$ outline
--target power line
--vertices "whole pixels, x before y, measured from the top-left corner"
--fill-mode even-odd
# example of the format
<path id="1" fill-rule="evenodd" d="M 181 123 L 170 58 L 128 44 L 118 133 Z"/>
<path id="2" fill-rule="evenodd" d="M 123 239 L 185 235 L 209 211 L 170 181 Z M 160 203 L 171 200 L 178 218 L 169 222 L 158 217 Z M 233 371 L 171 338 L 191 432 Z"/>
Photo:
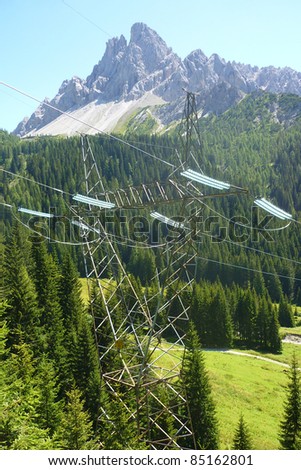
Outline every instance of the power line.
<path id="1" fill-rule="evenodd" d="M 300 281 L 301 283 L 301 279 L 299 278 L 289 276 L 277 273 L 277 272 L 273 273 L 256 269 L 230 263 L 223 262 L 218 260 L 216 260 L 209 258 L 202 257 L 198 255 L 196 255 L 197 258 L 206 261 L 213 263 L 219 264 L 235 268 L 236 269 L 240 269 L 244 270 L 272 276 L 277 277 L 294 280 L 295 281 Z"/>
<path id="2" fill-rule="evenodd" d="M 267 275 L 287 279 L 291 279 L 295 281 L 301 281 L 301 279 L 299 278 L 288 276 L 274 272 L 275 273 L 255 269 L 244 266 L 212 259 L 212 258 L 203 257 L 197 254 L 196 257 L 201 260 L 216 264 L 222 265 L 251 272 L 261 273 Z M 301 264 L 300 262 L 287 258 L 250 247 L 243 246 L 235 242 L 224 240 L 227 242 L 240 246 L 241 248 L 259 252 L 263 254 L 271 256 L 287 261 L 298 264 Z M 12 175 L 47 188 L 69 195 L 72 194 L 61 190 L 44 184 L 20 175 L 15 174 L 7 170 L 0 168 L 0 170 Z M 77 243 L 54 240 L 49 237 L 42 235 L 45 239 L 52 242 L 55 241 L 56 243 L 70 245 L 82 245 L 86 242 Z M 30 227 L 21 220 L 13 213 L 13 216 L 24 226 L 39 235 L 41 234 Z M 116 239 L 116 244 L 125 244 L 118 240 L 124 238 L 113 235 L 114 239 Z M 165 245 L 164 244 L 150 246 L 149 248 L 153 249 L 159 248 Z M 14 207 L 10 205 L 2 202 L 0 204 L 10 208 Z M 211 235 L 205 232 L 200 232 L 202 235 L 211 236 Z M 125 240 L 132 243 L 132 241 L 125 236 Z M 137 246 L 129 244 L 128 246 L 137 248 Z M 94 244 L 97 240 L 93 240 Z M 195 247 L 192 248 L 196 251 Z"/>
<path id="3" fill-rule="evenodd" d="M 51 109 L 79 123 L 84 125 L 93 130 L 101 134 L 105 135 L 111 139 L 123 144 L 137 151 L 171 167 L 174 168 L 173 164 L 142 149 L 118 137 L 108 133 L 80 119 L 65 111 L 63 111 L 52 105 L 44 100 L 42 101 L 35 97 L 13 86 L 2 81 L 0 81 L 0 85 L 2 85 L 24 96 L 33 100 L 41 105 L 42 104 Z"/>
<path id="4" fill-rule="evenodd" d="M 160 158 L 122 139 L 107 133 L 91 125 L 84 121 L 73 116 L 66 112 L 60 110 L 49 103 L 40 100 L 27 93 L 1 81 L 0 84 L 13 90 L 23 95 L 60 113 L 78 122 L 107 136 L 112 139 L 130 147 L 131 148 L 149 156 L 174 168 L 176 166 Z M 247 246 L 243 246 L 230 240 L 224 240 L 226 242 L 243 248 L 249 250 L 290 262 L 300 265 L 300 262 L 285 257 Z M 72 194 L 62 190 L 43 183 L 41 183 L 31 179 L 0 168 L 4 172 L 23 179 L 54 191 L 72 196 Z M 234 223 L 229 219 L 203 202 L 199 201 L 211 211 L 215 213 L 220 217 L 228 221 L 230 223 Z M 278 231 L 287 227 L 287 226 L 275 229 L 265 229 L 262 231 L 271 231 L 276 230 Z M 249 229 L 254 228 L 239 224 L 239 225 Z M 293 219 L 294 222 L 301 224 L 298 220 Z M 202 235 L 209 235 L 205 231 Z M 241 267 L 243 269 L 249 269 L 251 268 Z M 274 273 L 266 273 L 270 275 Z M 65 4 L 69 6 L 71 5 Z"/>
<path id="5" fill-rule="evenodd" d="M 73 7 L 64 0 L 62 0 L 62 3 L 66 6 L 72 10 L 81 17 L 94 26 L 102 32 L 111 38 L 112 38 L 112 35 L 103 29 L 97 24 L 92 20 Z"/>
<path id="6" fill-rule="evenodd" d="M 23 179 L 32 183 L 48 189 L 50 189 L 57 192 L 71 196 L 73 196 L 73 194 L 51 186 L 44 183 L 39 182 L 34 179 L 29 178 L 22 175 L 17 174 L 5 169 L 1 168 L 0 167 L 0 171 L 11 175 L 18 178 Z"/>
<path id="7" fill-rule="evenodd" d="M 284 261 L 288 261 L 301 266 L 301 262 L 288 258 L 273 253 L 258 249 L 254 247 L 250 247 L 239 243 L 240 242 L 234 242 L 233 240 L 223 239 L 222 242 L 225 242 L 239 247 L 248 250 L 258 252 L 258 253 L 266 255 L 280 259 Z M 213 209 L 209 207 L 205 202 L 199 201 L 210 210 L 219 215 L 229 222 L 235 224 L 234 222 L 224 216 L 223 216 Z M 200 231 L 199 233 L 202 235 L 208 236 L 209 237 L 213 237 L 209 233 Z M 251 226 L 249 227 L 245 226 L 243 226 L 252 230 L 254 228 Z M 288 225 L 284 227 L 283 228 L 283 229 L 288 227 Z M 218 237 L 215 238 L 218 240 Z M 268 232 L 271 230 L 267 230 Z M 266 230 L 261 230 L 264 231 Z"/>
<path id="8" fill-rule="evenodd" d="M 240 247 L 239 248 L 255 252 L 275 258 L 280 260 L 289 262 L 297 265 L 301 265 L 301 262 L 279 255 L 252 247 L 246 246 L 237 242 L 230 240 L 226 239 L 221 241 Z M 21 179 L 23 179 L 29 182 L 46 188 L 72 197 L 73 194 L 46 184 L 39 182 L 34 179 L 29 178 L 12 172 L 4 169 L 0 167 L 0 171 Z M 201 200 L 199 200 L 200 203 L 230 223 L 234 223 L 232 221 L 215 210 L 213 209 Z M 208 237 L 212 237 L 212 235 L 206 232 L 202 231 L 198 231 L 197 234 L 203 235 Z M 133 244 L 126 245 L 134 247 L 133 241 L 127 238 L 125 239 Z M 3 205 L 9 207 L 13 206 L 4 203 L 0 203 Z M 155 245 L 150 248 L 156 248 L 157 246 Z M 114 235 L 115 238 L 119 238 L 118 236 Z M 253 227 L 247 227 L 251 229 Z"/>

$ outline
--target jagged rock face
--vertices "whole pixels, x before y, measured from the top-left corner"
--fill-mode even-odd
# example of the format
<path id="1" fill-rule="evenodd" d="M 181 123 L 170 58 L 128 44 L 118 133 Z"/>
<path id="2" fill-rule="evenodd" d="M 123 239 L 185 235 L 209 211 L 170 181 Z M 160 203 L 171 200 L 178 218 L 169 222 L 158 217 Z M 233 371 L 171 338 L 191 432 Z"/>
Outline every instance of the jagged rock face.
<path id="1" fill-rule="evenodd" d="M 140 98 L 145 92 L 154 89 L 174 72 L 181 61 L 171 50 L 155 31 L 152 30 L 142 23 L 138 23 L 132 26 L 130 43 L 128 45 L 124 37 L 115 38 L 108 41 L 106 51 L 101 61 L 95 66 L 91 75 L 87 78 L 86 83 L 88 88 L 93 90 L 92 99 L 98 99 L 103 102 L 124 99 L 128 100 Z"/>
<path id="2" fill-rule="evenodd" d="M 200 49 L 193 51 L 182 61 L 156 32 L 143 23 L 137 23 L 132 26 L 129 44 L 124 37 L 110 39 L 107 43 L 106 51 L 98 64 L 94 66 L 91 74 L 84 80 L 77 77 L 64 81 L 57 94 L 51 101 L 45 100 L 47 104 L 69 113 L 86 107 L 91 103 L 99 105 L 115 102 L 141 102 L 141 98 L 150 92 L 167 104 L 154 112 L 165 125 L 179 118 L 179 110 L 183 103 L 184 89 L 199 93 L 198 103 L 201 114 L 213 113 L 220 114 L 236 103 L 246 94 L 258 89 L 263 89 L 270 92 L 301 94 L 301 74 L 289 68 L 280 69 L 270 66 L 261 69 L 233 62 L 227 62 L 216 54 L 208 58 Z M 32 132 L 37 132 L 58 117 L 61 113 L 42 103 L 32 116 L 19 124 L 14 133 L 22 136 Z M 81 118 L 85 120 L 85 115 Z"/>

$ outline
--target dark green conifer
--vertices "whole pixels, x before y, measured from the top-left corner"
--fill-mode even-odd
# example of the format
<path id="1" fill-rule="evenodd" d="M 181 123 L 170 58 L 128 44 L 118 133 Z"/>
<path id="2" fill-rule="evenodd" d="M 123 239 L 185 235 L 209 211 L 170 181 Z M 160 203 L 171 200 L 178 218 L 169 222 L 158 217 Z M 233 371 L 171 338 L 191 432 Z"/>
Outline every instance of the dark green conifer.
<path id="1" fill-rule="evenodd" d="M 101 440 L 105 449 L 113 450 L 120 450 L 131 449 L 135 450 L 140 449 L 146 449 L 145 443 L 139 440 L 137 421 L 132 418 L 129 413 L 130 401 L 129 396 L 122 396 L 121 392 L 118 392 L 105 398 L 110 401 L 106 408 L 107 412 L 107 416 L 103 416 L 101 422 L 104 426 L 101 426 Z M 128 408 L 125 407 L 125 401 L 128 401 Z"/>
<path id="2" fill-rule="evenodd" d="M 232 347 L 233 343 L 233 328 L 232 319 L 230 315 L 229 307 L 226 299 L 224 291 L 221 285 L 217 283 L 216 287 L 216 291 L 213 295 L 213 297 L 209 307 L 208 314 L 208 330 L 210 329 L 211 334 L 210 341 L 209 345 L 216 347 Z"/>
<path id="3" fill-rule="evenodd" d="M 268 342 L 269 348 L 272 352 L 277 354 L 281 353 L 282 349 L 282 345 L 280 333 L 279 331 L 280 327 L 278 319 L 278 312 L 276 307 L 272 306 L 271 310 L 269 328 L 269 337 Z"/>
<path id="4" fill-rule="evenodd" d="M 74 388 L 67 393 L 67 397 L 68 401 L 66 405 L 65 411 L 62 419 L 60 428 L 57 434 L 56 438 L 59 439 L 60 444 L 63 449 L 74 450 L 95 449 L 98 447 L 96 443 L 93 439 L 93 432 L 92 430 L 93 426 L 88 412 L 84 410 L 84 404 L 79 389 Z"/>
<path id="5" fill-rule="evenodd" d="M 62 417 L 62 404 L 58 398 L 59 393 L 58 378 L 55 368 L 52 362 L 43 355 L 41 358 L 37 367 L 37 375 L 35 381 L 36 385 L 37 397 L 36 411 L 37 415 L 36 420 L 39 428 L 48 430 L 51 436 L 57 429 Z"/>
<path id="6" fill-rule="evenodd" d="M 184 445 L 190 448 L 202 449 L 206 450 L 211 449 L 217 449 L 219 441 L 218 430 L 218 425 L 216 416 L 215 405 L 212 396 L 211 388 L 208 375 L 205 366 L 203 354 L 200 348 L 200 344 L 197 333 L 194 326 L 191 323 L 187 339 L 187 350 L 184 357 L 181 373 L 181 383 L 186 400 L 192 427 L 193 436 L 189 437 Z"/>
<path id="7" fill-rule="evenodd" d="M 284 406 L 284 415 L 280 427 L 280 434 L 279 438 L 282 449 L 291 450 L 301 450 L 301 396 L 300 373 L 298 369 L 298 363 L 295 354 L 294 354 L 289 375 L 289 381 L 286 387 L 287 392 L 285 405 Z"/>
<path id="8" fill-rule="evenodd" d="M 258 314 L 256 320 L 256 339 L 262 348 L 267 349 L 268 347 L 269 334 L 270 322 L 271 324 L 269 305 L 268 300 L 266 296 L 262 296 L 259 301 Z"/>
<path id="9" fill-rule="evenodd" d="M 6 248 L 4 265 L 5 269 L 4 273 L 6 297 L 7 301 L 6 316 L 7 325 L 9 329 L 8 344 L 10 346 L 24 342 L 36 342 L 38 335 L 38 329 L 40 322 L 40 312 L 38 308 L 37 299 L 35 288 L 29 276 L 20 246 L 20 233 L 17 225 L 14 225 L 12 232 Z"/>
<path id="10" fill-rule="evenodd" d="M 77 341 L 76 352 L 76 360 L 74 366 L 74 376 L 77 387 L 82 392 L 82 397 L 85 403 L 85 409 L 88 410 L 93 421 L 94 429 L 96 429 L 99 415 L 100 399 L 101 391 L 100 393 L 101 380 L 99 359 L 94 335 L 92 329 L 92 318 L 87 316 L 83 315 L 80 322 Z"/>
<path id="11" fill-rule="evenodd" d="M 64 326 L 62 308 L 60 303 L 59 288 L 61 277 L 60 271 L 51 254 L 48 253 L 45 243 L 33 243 L 32 253 L 34 261 L 33 277 L 36 285 L 41 313 L 41 325 L 43 329 L 43 352 L 46 353 L 49 359 L 53 360 L 59 374 L 59 381 L 62 393 L 69 387 L 72 382 L 72 371 L 68 364 L 67 353 L 65 345 L 66 337 L 66 332 Z"/>
<path id="12" fill-rule="evenodd" d="M 279 314 L 278 312 L 279 318 L 279 322 L 281 326 L 288 327 L 294 327 L 295 325 L 293 312 L 292 307 L 288 300 L 287 296 L 282 296 L 280 300 L 279 307 Z"/>
<path id="13" fill-rule="evenodd" d="M 248 428 L 244 420 L 243 415 L 241 415 L 239 421 L 238 426 L 234 434 L 233 447 L 234 450 L 251 450 L 252 448 L 250 433 Z"/>

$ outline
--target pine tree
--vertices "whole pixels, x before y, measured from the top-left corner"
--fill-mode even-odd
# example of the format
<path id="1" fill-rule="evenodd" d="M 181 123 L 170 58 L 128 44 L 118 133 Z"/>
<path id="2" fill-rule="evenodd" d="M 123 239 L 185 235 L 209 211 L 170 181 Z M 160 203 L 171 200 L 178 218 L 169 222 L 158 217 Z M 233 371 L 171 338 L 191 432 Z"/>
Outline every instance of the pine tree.
<path id="1" fill-rule="evenodd" d="M 268 342 L 269 348 L 272 352 L 277 354 L 281 353 L 282 349 L 282 344 L 280 335 L 279 331 L 280 327 L 278 319 L 278 313 L 276 307 L 272 306 L 271 310 L 269 328 L 269 335 Z"/>
<path id="2" fill-rule="evenodd" d="M 78 333 L 79 326 L 84 309 L 81 293 L 81 286 L 75 266 L 69 253 L 64 258 L 61 267 L 61 280 L 59 288 L 59 296 L 62 309 L 64 324 L 66 331 L 66 335 L 71 337 L 65 342 L 70 343 L 70 349 L 68 350 L 69 354 L 75 345 L 73 341 L 75 333 L 76 336 Z"/>
<path id="3" fill-rule="evenodd" d="M 256 338 L 262 348 L 267 349 L 268 347 L 269 332 L 270 322 L 270 316 L 268 299 L 264 296 L 262 296 L 259 301 L 258 314 L 256 320 Z"/>
<path id="4" fill-rule="evenodd" d="M 103 399 L 107 400 L 107 404 L 106 408 L 108 411 L 107 415 L 102 417 L 102 420 L 100 428 L 102 445 L 104 449 L 115 450 L 136 449 L 146 449 L 145 443 L 139 441 L 137 425 L 137 422 L 130 417 L 129 408 L 124 407 L 125 398 L 128 406 L 130 408 L 129 397 L 122 396 L 122 392 L 116 392 L 115 394 L 110 396 L 110 397 L 103 395 Z"/>
<path id="5" fill-rule="evenodd" d="M 9 356 L 9 350 L 7 347 L 7 340 L 9 331 L 7 327 L 7 323 L 4 319 L 6 306 L 4 302 L 0 300 L 0 360 L 1 364 L 0 371 L 0 449 L 8 449 L 14 438 L 13 421 L 10 417 L 9 409 L 8 405 L 9 401 L 9 386 L 11 378 L 11 372 Z"/>
<path id="6" fill-rule="evenodd" d="M 208 374 L 206 370 L 202 351 L 200 349 L 200 344 L 197 333 L 194 326 L 191 323 L 188 335 L 187 351 L 185 354 L 181 371 L 181 383 L 186 400 L 192 427 L 193 437 L 190 437 L 185 444 L 186 447 L 200 449 L 217 449 L 219 441 L 218 432 L 218 425 L 216 416 L 215 405 L 212 397 Z"/>
<path id="7" fill-rule="evenodd" d="M 63 449 L 73 450 L 96 449 L 97 445 L 93 440 L 92 423 L 89 415 L 84 409 L 84 404 L 82 400 L 81 394 L 78 389 L 74 388 L 71 391 L 67 393 L 68 402 L 62 419 L 60 428 L 56 436 L 59 440 Z"/>
<path id="8" fill-rule="evenodd" d="M 49 435 L 48 430 L 40 429 L 37 423 L 37 409 L 38 397 L 35 380 L 37 359 L 34 358 L 34 354 L 26 343 L 22 343 L 14 346 L 12 355 L 9 360 L 9 386 L 7 389 L 6 398 L 1 410 L 0 430 L 1 442 L 1 446 L 7 449 L 49 449 L 54 446 Z"/>
<path id="9" fill-rule="evenodd" d="M 58 427 L 62 416 L 62 404 L 58 399 L 59 391 L 57 375 L 54 367 L 52 361 L 48 360 L 45 356 L 41 356 L 37 369 L 37 376 L 35 380 L 36 384 L 37 395 L 38 395 L 36 408 L 37 416 L 36 420 L 39 428 L 48 430 L 51 437 Z"/>
<path id="10" fill-rule="evenodd" d="M 280 300 L 279 307 L 279 322 L 281 326 L 290 327 L 295 327 L 294 318 L 292 307 L 288 300 L 287 296 L 282 296 Z"/>
<path id="11" fill-rule="evenodd" d="M 14 441 L 11 447 L 12 450 L 51 450 L 57 448 L 57 443 L 50 438 L 47 430 L 42 429 L 32 423 L 24 423 L 20 430 L 18 435 Z"/>
<path id="12" fill-rule="evenodd" d="M 282 286 L 282 285 L 279 278 L 273 265 L 272 265 L 270 269 L 268 269 L 273 275 L 269 276 L 268 283 L 268 291 L 272 301 L 279 303 L 280 300 L 283 295 Z"/>
<path id="13" fill-rule="evenodd" d="M 260 297 L 265 295 L 266 293 L 266 289 L 263 274 L 259 271 L 255 273 L 255 274 L 253 282 L 253 286 L 257 295 Z"/>
<path id="14" fill-rule="evenodd" d="M 80 349 L 85 347 L 79 344 L 79 337 L 90 346 L 91 342 L 91 338 L 83 338 L 83 325 L 86 320 L 86 314 L 81 295 L 81 287 L 75 267 L 70 255 L 69 254 L 64 257 L 61 267 L 61 280 L 58 291 L 58 296 L 62 312 L 62 318 L 65 334 L 64 344 L 67 354 L 67 365 L 70 375 L 76 378 L 76 383 L 79 389 L 83 392 L 86 384 L 85 381 L 86 376 L 82 377 L 82 363 L 85 359 L 81 356 Z M 90 369 L 89 363 L 86 368 Z M 93 348 L 96 348 L 95 343 Z"/>
<path id="15" fill-rule="evenodd" d="M 293 450 L 301 450 L 301 396 L 300 373 L 298 369 L 298 363 L 294 354 L 289 375 L 289 382 L 286 387 L 287 393 L 286 401 L 284 407 L 284 416 L 280 426 L 280 435 L 279 439 L 282 449 Z"/>
<path id="16" fill-rule="evenodd" d="M 213 297 L 209 307 L 208 316 L 208 330 L 209 328 L 211 333 L 210 344 L 211 346 L 220 347 L 232 347 L 233 343 L 233 326 L 228 304 L 226 298 L 224 291 L 221 285 L 217 285 L 217 290 Z"/>
<path id="17" fill-rule="evenodd" d="M 116 370 L 120 368 L 121 364 L 121 359 L 117 348 L 110 348 L 110 347 L 114 341 L 114 338 L 111 326 L 103 300 L 99 292 L 99 287 L 95 285 L 92 292 L 92 300 L 89 307 L 89 312 L 93 319 L 97 337 L 97 344 L 99 349 L 100 355 L 105 355 L 102 359 L 102 374 L 109 370 Z M 108 307 L 114 320 L 114 325 L 117 330 L 121 322 L 121 310 L 115 295 L 111 299 Z"/>
<path id="18" fill-rule="evenodd" d="M 211 339 L 211 333 L 209 312 L 209 308 L 211 304 L 212 300 L 212 292 L 207 283 L 201 284 L 196 284 L 192 294 L 191 317 L 196 327 L 200 340 L 204 346 L 209 346 Z"/>
<path id="19" fill-rule="evenodd" d="M 67 354 L 65 344 L 66 333 L 64 327 L 63 317 L 59 294 L 59 284 L 61 279 L 59 269 L 52 256 L 47 251 L 45 243 L 34 243 L 32 250 L 34 265 L 33 275 L 38 293 L 38 299 L 41 312 L 41 323 L 44 333 L 44 340 L 43 349 L 49 358 L 54 361 L 60 376 L 59 380 L 62 391 L 67 388 L 72 381 L 72 372 L 68 366 Z"/>
<path id="20" fill-rule="evenodd" d="M 252 448 L 251 440 L 249 431 L 247 426 L 244 420 L 243 415 L 241 415 L 239 421 L 238 426 L 234 434 L 233 447 L 234 450 L 251 450 Z"/>
<path id="21" fill-rule="evenodd" d="M 236 317 L 237 319 L 240 337 L 250 346 L 252 345 L 254 338 L 256 325 L 256 321 L 258 310 L 257 297 L 255 292 L 250 287 L 245 291 L 243 292 L 241 297 L 237 305 L 237 310 Z"/>
<path id="22" fill-rule="evenodd" d="M 165 442 L 169 442 L 168 436 L 172 436 L 176 438 L 175 418 L 174 418 L 170 409 L 171 405 L 168 395 L 168 391 L 164 385 L 165 384 L 159 384 L 156 388 L 152 395 L 150 400 L 151 406 L 151 411 L 150 413 L 154 421 L 151 427 L 151 440 L 161 442 L 162 448 Z"/>
<path id="23" fill-rule="evenodd" d="M 83 400 L 84 398 L 85 407 L 89 412 L 94 424 L 94 430 L 96 427 L 99 414 L 100 400 L 100 391 L 101 381 L 99 360 L 94 336 L 92 332 L 91 319 L 83 314 L 79 327 L 76 351 L 76 361 L 74 365 L 74 377 L 77 388 L 81 391 Z"/>
<path id="24" fill-rule="evenodd" d="M 6 316 L 7 325 L 9 329 L 8 342 L 9 346 L 19 344 L 24 341 L 30 343 L 36 342 L 38 337 L 38 329 L 40 321 L 40 313 L 38 308 L 36 292 L 27 270 L 21 250 L 20 245 L 20 235 L 18 226 L 14 226 L 6 248 L 4 265 L 5 269 L 4 276 L 6 288 L 6 297 L 7 301 Z"/>

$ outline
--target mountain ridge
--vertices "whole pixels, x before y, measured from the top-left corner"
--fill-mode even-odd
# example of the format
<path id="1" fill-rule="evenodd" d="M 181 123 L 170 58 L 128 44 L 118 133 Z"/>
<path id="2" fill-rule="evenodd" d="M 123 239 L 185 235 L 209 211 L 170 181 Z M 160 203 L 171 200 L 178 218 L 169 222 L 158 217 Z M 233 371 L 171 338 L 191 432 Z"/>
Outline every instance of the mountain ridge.
<path id="1" fill-rule="evenodd" d="M 85 80 L 75 76 L 68 80 L 64 80 L 55 97 L 51 100 L 45 100 L 29 118 L 24 118 L 15 129 L 14 134 L 23 136 L 47 134 L 51 135 L 64 134 L 70 135 L 76 132 L 94 133 L 101 132 L 110 132 L 119 128 L 131 114 L 146 108 L 148 113 L 157 120 L 160 128 L 168 126 L 181 117 L 185 95 L 183 88 L 198 94 L 198 108 L 200 117 L 211 113 L 219 115 L 240 101 L 244 96 L 257 90 L 262 90 L 274 93 L 291 93 L 301 96 L 301 73 L 289 68 L 261 67 L 226 61 L 217 54 L 207 57 L 201 49 L 194 50 L 182 60 L 156 32 L 143 23 L 136 23 L 132 26 L 129 43 L 123 35 L 109 39 L 103 57 L 93 68 Z M 65 115 L 53 109 L 59 108 Z"/>

